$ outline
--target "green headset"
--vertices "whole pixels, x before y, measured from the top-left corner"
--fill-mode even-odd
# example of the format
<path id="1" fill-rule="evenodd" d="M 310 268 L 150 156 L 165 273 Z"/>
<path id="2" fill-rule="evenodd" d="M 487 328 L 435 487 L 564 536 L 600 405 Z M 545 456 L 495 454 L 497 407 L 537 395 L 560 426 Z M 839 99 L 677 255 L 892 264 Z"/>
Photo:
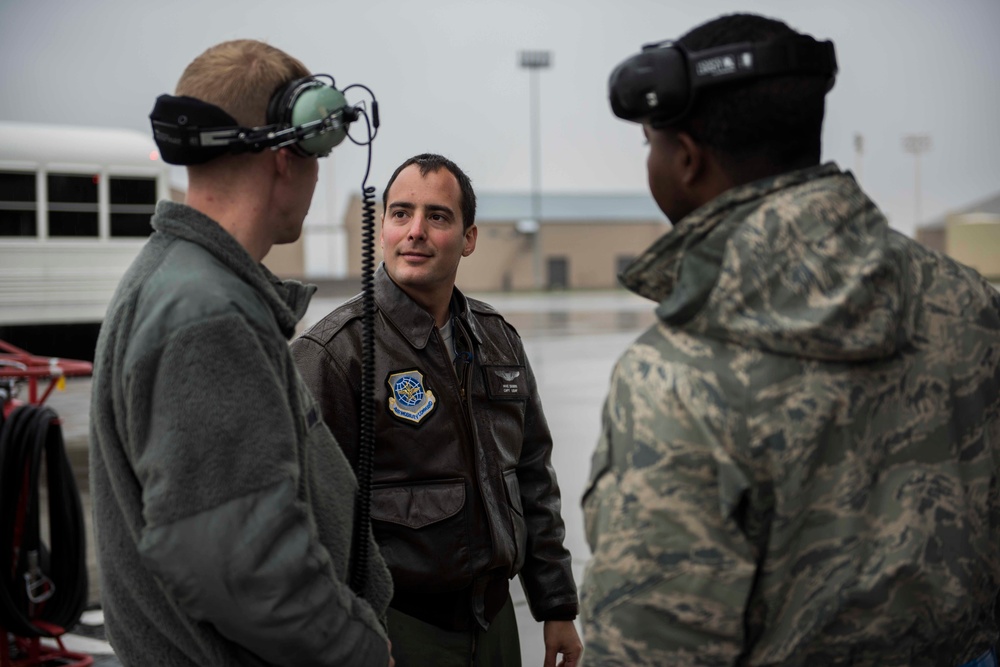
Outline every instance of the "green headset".
<path id="1" fill-rule="evenodd" d="M 159 96 L 150 116 L 155 141 L 165 162 L 177 165 L 201 164 L 224 154 L 236 154 L 288 147 L 299 155 L 325 157 L 346 138 L 349 125 L 359 117 L 359 111 L 347 103 L 343 91 L 337 89 L 332 75 L 319 74 L 289 81 L 276 89 L 270 98 L 264 126 L 249 128 L 240 126 L 235 119 L 219 107 L 191 97 L 167 95 Z M 377 106 L 374 124 L 377 129 Z"/>

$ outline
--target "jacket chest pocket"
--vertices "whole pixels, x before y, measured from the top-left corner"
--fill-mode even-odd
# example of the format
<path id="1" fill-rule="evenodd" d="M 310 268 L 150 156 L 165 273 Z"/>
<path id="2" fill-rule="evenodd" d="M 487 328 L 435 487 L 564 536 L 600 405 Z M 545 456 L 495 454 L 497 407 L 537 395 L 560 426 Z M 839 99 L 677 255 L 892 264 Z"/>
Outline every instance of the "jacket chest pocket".
<path id="1" fill-rule="evenodd" d="M 392 523 L 412 529 L 419 529 L 452 517 L 461 510 L 465 503 L 465 481 L 460 478 L 432 483 L 403 486 L 378 487 L 373 489 L 371 515 L 373 519 Z"/>
<path id="2" fill-rule="evenodd" d="M 510 365 L 483 365 L 481 369 L 479 380 L 473 388 L 472 400 L 475 426 L 480 443 L 487 455 L 495 460 L 501 470 L 518 464 L 525 435 L 525 418 L 531 392 L 535 389 L 529 381 L 527 370 L 524 366 Z"/>
<path id="3" fill-rule="evenodd" d="M 396 587 L 410 591 L 423 589 L 440 591 L 443 583 L 469 576 L 470 554 L 464 509 L 466 505 L 466 481 L 460 477 L 427 483 L 376 487 L 372 490 L 371 515 L 374 533 L 382 554 L 391 569 Z"/>

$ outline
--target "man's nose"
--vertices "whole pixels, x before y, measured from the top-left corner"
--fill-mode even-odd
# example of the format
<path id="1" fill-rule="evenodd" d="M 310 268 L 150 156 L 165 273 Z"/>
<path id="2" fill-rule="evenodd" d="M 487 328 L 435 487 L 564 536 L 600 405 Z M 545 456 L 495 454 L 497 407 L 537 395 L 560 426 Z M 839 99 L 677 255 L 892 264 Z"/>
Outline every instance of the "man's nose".
<path id="1" fill-rule="evenodd" d="M 422 214 L 418 213 L 412 217 L 408 232 L 408 237 L 412 239 L 422 239 L 426 237 L 426 219 Z"/>

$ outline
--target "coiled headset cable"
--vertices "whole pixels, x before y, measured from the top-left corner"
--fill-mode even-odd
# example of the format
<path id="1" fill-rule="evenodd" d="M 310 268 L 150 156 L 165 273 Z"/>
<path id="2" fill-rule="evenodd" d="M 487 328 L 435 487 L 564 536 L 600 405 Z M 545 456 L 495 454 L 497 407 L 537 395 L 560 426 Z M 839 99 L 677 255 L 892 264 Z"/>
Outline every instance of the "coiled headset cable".
<path id="1" fill-rule="evenodd" d="M 368 147 L 368 158 L 362 185 L 362 334 L 360 417 L 359 442 L 355 472 L 358 482 L 351 560 L 350 585 L 355 594 L 363 598 L 368 571 L 372 476 L 374 465 L 374 318 L 375 314 L 374 291 L 374 263 L 375 187 L 367 185 L 372 159 L 371 144 L 375 137 L 379 126 L 378 105 L 371 90 L 361 84 L 354 84 L 345 88 L 344 92 L 354 87 L 364 88 L 372 97 L 372 116 L 370 120 L 365 106 L 355 107 L 360 117 L 364 118 L 368 136 L 366 141 L 358 141 L 348 133 L 348 137 L 356 144 Z"/>

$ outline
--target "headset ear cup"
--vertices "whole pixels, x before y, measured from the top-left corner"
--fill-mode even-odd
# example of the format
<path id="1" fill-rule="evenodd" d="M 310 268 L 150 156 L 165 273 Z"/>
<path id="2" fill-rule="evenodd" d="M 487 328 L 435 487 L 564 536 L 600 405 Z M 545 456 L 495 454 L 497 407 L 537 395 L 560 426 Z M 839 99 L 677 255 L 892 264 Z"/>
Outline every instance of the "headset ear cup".
<path id="1" fill-rule="evenodd" d="M 348 106 L 343 93 L 314 77 L 304 77 L 289 82 L 278 88 L 270 98 L 267 111 L 267 123 L 281 130 L 292 127 L 298 128 L 309 123 L 323 120 L 339 110 Z M 346 128 L 342 127 L 336 129 L 328 129 L 321 134 L 303 139 L 289 146 L 295 153 L 305 156 L 325 156 L 346 137 Z"/>
<path id="2" fill-rule="evenodd" d="M 297 86 L 305 79 L 295 79 L 284 84 L 278 87 L 270 97 L 266 114 L 266 124 L 271 125 L 277 125 L 284 128 L 290 124 L 290 118 L 288 112 L 290 106 L 289 99 L 294 93 Z"/>
<path id="3" fill-rule="evenodd" d="M 293 125 L 298 126 L 325 119 L 334 113 L 349 106 L 342 92 L 321 83 L 301 89 L 296 98 L 291 102 L 290 121 Z M 307 155 L 325 156 L 346 137 L 346 128 L 342 126 L 336 129 L 329 129 L 321 134 L 301 140 L 296 146 Z"/>
<path id="4" fill-rule="evenodd" d="M 315 80 L 311 76 L 290 80 L 276 89 L 269 100 L 266 116 L 266 124 L 275 126 L 280 129 L 288 128 L 293 126 L 292 111 L 296 100 L 301 90 L 304 90 L 303 85 Z M 296 144 L 292 144 L 288 147 L 297 154 L 305 156 L 307 154 Z"/>

